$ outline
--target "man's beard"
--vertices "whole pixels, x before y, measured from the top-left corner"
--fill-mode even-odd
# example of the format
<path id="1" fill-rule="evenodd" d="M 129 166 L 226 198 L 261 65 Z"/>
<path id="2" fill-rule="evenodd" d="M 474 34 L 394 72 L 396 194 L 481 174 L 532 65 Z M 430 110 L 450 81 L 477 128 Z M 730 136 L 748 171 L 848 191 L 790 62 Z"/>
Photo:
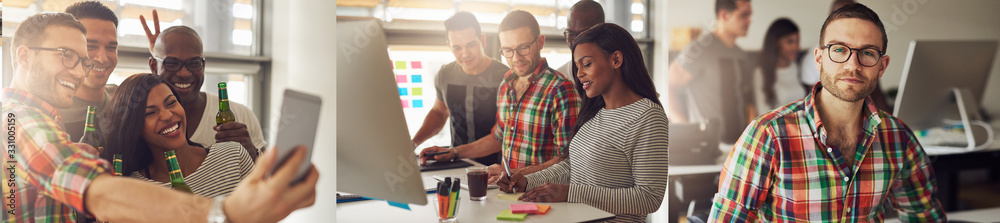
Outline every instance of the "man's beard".
<path id="1" fill-rule="evenodd" d="M 823 88 L 827 89 L 831 94 L 841 100 L 849 102 L 856 102 L 867 97 L 875 90 L 877 79 L 865 79 L 865 77 L 858 72 L 851 73 L 845 72 L 834 74 L 826 73 L 824 68 L 820 66 L 821 74 L 821 81 Z M 836 85 L 836 81 L 845 77 L 854 77 L 863 81 L 862 88 L 854 92 L 847 92 L 847 89 L 841 89 Z"/>

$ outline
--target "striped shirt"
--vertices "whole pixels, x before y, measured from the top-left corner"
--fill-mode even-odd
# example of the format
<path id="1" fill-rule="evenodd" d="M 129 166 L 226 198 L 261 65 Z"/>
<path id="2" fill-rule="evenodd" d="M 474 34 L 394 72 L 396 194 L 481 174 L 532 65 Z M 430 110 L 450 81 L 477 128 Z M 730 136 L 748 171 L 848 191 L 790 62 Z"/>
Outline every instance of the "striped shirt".
<path id="1" fill-rule="evenodd" d="M 252 169 L 254 164 L 249 155 L 242 145 L 236 142 L 224 142 L 214 144 L 209 148 L 209 152 L 206 158 L 196 171 L 184 176 L 185 183 L 193 190 L 194 194 L 206 197 L 215 197 L 232 193 L 238 185 Z M 170 182 L 161 182 L 150 179 L 135 171 L 129 176 L 170 188 L 171 186 Z"/>
<path id="2" fill-rule="evenodd" d="M 4 197 L 13 200 L 13 209 L 5 200 L 3 222 L 76 222 L 78 211 L 84 210 L 84 192 L 98 175 L 112 172 L 109 163 L 98 156 L 97 151 L 85 149 L 90 147 L 79 147 L 70 141 L 60 122 L 61 117 L 53 106 L 30 93 L 21 89 L 5 88 L 3 92 L 3 103 L 4 129 L 15 132 L 13 136 L 8 135 L 5 145 L 8 153 L 3 156 L 4 170 L 3 179 L 14 179 L 13 188 L 7 183 L 3 184 Z M 12 171 L 15 175 L 9 176 Z M 8 168 L 13 165 L 13 169 Z"/>
<path id="3" fill-rule="evenodd" d="M 869 98 L 864 100 L 862 133 L 856 149 L 854 166 L 849 166 L 839 148 L 827 144 L 828 133 L 817 111 L 816 95 L 821 92 L 822 84 L 815 84 L 809 96 L 756 118 L 744 132 L 728 157 L 720 176 L 719 191 L 715 198 L 709 222 L 752 222 L 763 221 L 786 222 L 882 222 L 884 217 L 883 203 L 887 202 L 897 209 L 901 221 L 908 222 L 937 222 L 946 221 L 944 212 L 935 196 L 935 176 L 928 158 L 908 127 L 898 119 L 876 108 Z"/>
<path id="4" fill-rule="evenodd" d="M 528 79 L 529 83 L 527 89 L 520 98 L 516 98 L 515 86 L 516 80 L 520 77 L 511 70 L 506 73 L 500 86 L 498 98 L 498 109 L 496 123 L 492 131 L 493 136 L 501 143 L 502 154 L 510 163 L 510 168 L 521 168 L 533 165 L 537 165 L 558 157 L 563 153 L 569 144 L 570 138 L 578 113 L 580 105 L 580 99 L 572 81 L 548 66 L 546 61 L 544 57 Z"/>
<path id="5" fill-rule="evenodd" d="M 618 108 L 607 110 L 602 108 L 592 119 L 585 123 L 573 138 L 569 148 L 569 158 L 541 171 L 526 176 L 529 190 L 545 183 L 569 184 L 567 202 L 584 203 L 616 215 L 612 222 L 644 222 L 647 215 L 657 210 L 663 201 L 668 171 L 668 120 L 661 106 L 645 98 L 634 103 Z"/>

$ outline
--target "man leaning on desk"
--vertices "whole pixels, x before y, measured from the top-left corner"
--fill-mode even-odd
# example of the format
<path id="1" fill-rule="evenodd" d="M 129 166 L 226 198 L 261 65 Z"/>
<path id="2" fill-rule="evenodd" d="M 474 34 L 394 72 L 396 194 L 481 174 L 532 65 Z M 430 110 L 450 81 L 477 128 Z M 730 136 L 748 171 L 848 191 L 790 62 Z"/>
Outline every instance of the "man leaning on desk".
<path id="1" fill-rule="evenodd" d="M 546 59 L 540 56 L 540 52 L 545 42 L 545 37 L 540 35 L 539 26 L 533 15 L 525 11 L 518 10 L 510 13 L 503 19 L 499 27 L 500 51 L 512 67 L 504 76 L 499 88 L 497 100 L 498 111 L 495 125 L 490 136 L 483 137 L 472 143 L 448 149 L 437 147 L 429 147 L 422 150 L 420 156 L 421 164 L 432 158 L 438 161 L 448 161 L 456 158 L 475 158 L 485 156 L 499 151 L 513 173 L 530 174 L 546 168 L 564 159 L 580 106 L 580 98 L 571 79 L 548 66 Z M 502 165 L 494 164 L 489 167 L 489 182 L 495 182 L 504 172 Z M 451 152 L 431 157 L 423 155 L 442 151 Z"/>
<path id="2" fill-rule="evenodd" d="M 851 4 L 834 11 L 822 25 L 820 39 L 821 47 L 814 49 L 814 62 L 820 70 L 821 80 L 805 98 L 792 103 L 756 118 L 744 132 L 726 160 L 720 176 L 719 191 L 715 196 L 709 222 L 799 221 L 804 222 L 867 222 L 884 220 L 883 202 L 889 202 L 899 213 L 899 218 L 906 222 L 947 222 L 944 211 L 936 197 L 935 176 L 929 160 L 909 128 L 899 120 L 876 107 L 869 96 L 891 60 L 885 53 L 887 38 L 884 27 L 876 12 L 861 4 Z"/>

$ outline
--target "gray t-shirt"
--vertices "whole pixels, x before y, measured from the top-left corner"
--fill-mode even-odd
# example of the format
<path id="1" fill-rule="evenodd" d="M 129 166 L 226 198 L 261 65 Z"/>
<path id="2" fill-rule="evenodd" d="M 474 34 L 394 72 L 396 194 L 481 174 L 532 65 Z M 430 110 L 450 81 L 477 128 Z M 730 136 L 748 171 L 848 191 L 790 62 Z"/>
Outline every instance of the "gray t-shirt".
<path id="1" fill-rule="evenodd" d="M 692 79 L 681 91 L 687 100 L 685 104 L 689 119 L 693 122 L 705 122 L 709 120 L 718 121 L 721 128 L 721 142 L 734 143 L 747 125 L 745 103 L 752 103 L 753 94 L 752 87 L 752 66 L 744 51 L 737 47 L 728 47 L 711 32 L 706 32 L 685 47 L 678 56 L 676 63 L 680 65 L 692 75 Z"/>
<path id="2" fill-rule="evenodd" d="M 99 138 L 102 142 L 103 146 L 103 133 L 100 122 L 107 111 L 108 107 L 112 102 L 112 96 L 119 85 L 109 84 L 105 86 L 105 96 L 103 101 L 99 102 L 86 101 L 77 97 L 73 98 L 74 102 L 70 108 L 62 109 L 57 109 L 59 114 L 62 118 L 62 123 L 65 131 L 69 136 L 69 140 L 76 142 L 82 137 L 86 120 L 87 106 L 97 106 L 95 115 L 98 122 L 95 123 L 95 128 Z"/>
<path id="3" fill-rule="evenodd" d="M 464 145 L 475 141 L 482 137 L 491 135 L 491 131 L 495 123 L 498 109 L 497 104 L 497 95 L 500 84 L 509 68 L 493 59 L 491 63 L 482 73 L 475 75 L 466 74 L 457 62 L 452 62 L 442 66 L 435 80 L 435 86 L 437 93 L 437 99 L 443 101 L 448 108 L 450 113 L 452 146 Z M 473 160 L 486 165 L 496 164 L 499 159 L 499 152 Z"/>

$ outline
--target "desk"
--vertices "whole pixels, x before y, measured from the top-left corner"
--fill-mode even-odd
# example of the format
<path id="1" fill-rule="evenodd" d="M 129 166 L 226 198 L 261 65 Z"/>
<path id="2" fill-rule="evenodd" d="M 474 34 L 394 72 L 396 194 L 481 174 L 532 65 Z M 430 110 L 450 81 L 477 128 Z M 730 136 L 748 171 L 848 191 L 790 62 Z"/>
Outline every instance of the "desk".
<path id="1" fill-rule="evenodd" d="M 980 222 L 1000 222 L 1000 207 L 995 207 L 993 208 L 979 209 L 975 210 L 963 211 L 948 213 L 946 214 L 949 221 L 957 221 Z M 892 218 L 894 219 L 886 219 L 885 223 L 893 223 L 902 222 L 898 219 Z"/>
<path id="2" fill-rule="evenodd" d="M 986 149 L 963 153 L 928 155 L 932 163 L 937 178 L 938 192 L 938 198 L 945 211 L 954 211 L 958 209 L 959 174 L 964 171 L 979 169 L 991 169 L 994 176 L 1000 173 L 1000 135 L 1000 131 L 996 131 L 997 136 L 995 141 Z M 676 185 L 686 185 L 685 180 L 713 175 L 718 176 L 722 168 L 722 164 L 712 165 L 670 166 L 668 189 L 666 196 L 668 202 L 668 222 L 676 222 L 678 217 L 686 215 L 687 202 L 693 199 L 681 197 L 682 192 L 672 188 Z M 728 156 L 729 150 L 725 150 L 722 155 L 722 159 Z M 1000 130 L 1000 123 L 994 123 L 994 129 Z M 690 185 L 692 187 L 703 186 L 705 185 Z"/>
<path id="3" fill-rule="evenodd" d="M 434 207 L 429 205 L 410 205 L 411 211 L 389 206 L 386 201 L 368 200 L 342 203 L 337 204 L 337 222 L 438 222 Z M 503 210 L 510 208 L 509 204 L 526 203 L 526 202 L 500 200 L 496 198 L 497 194 L 504 193 L 496 189 L 488 190 L 487 195 L 487 200 L 482 202 L 470 200 L 467 189 L 460 192 L 460 201 L 459 210 L 455 217 L 460 222 L 506 222 L 496 220 L 496 216 Z M 529 215 L 524 222 L 580 222 L 604 220 L 614 217 L 614 215 L 582 203 L 544 203 L 553 207 L 546 215 Z M 454 175 L 465 174 L 464 168 L 424 172 L 420 173 L 425 187 L 433 187 L 437 181 L 431 177 L 435 175 Z M 437 194 L 428 194 L 428 201 L 432 201 L 432 197 Z M 482 165 L 466 159 L 466 161 L 479 166 Z"/>

